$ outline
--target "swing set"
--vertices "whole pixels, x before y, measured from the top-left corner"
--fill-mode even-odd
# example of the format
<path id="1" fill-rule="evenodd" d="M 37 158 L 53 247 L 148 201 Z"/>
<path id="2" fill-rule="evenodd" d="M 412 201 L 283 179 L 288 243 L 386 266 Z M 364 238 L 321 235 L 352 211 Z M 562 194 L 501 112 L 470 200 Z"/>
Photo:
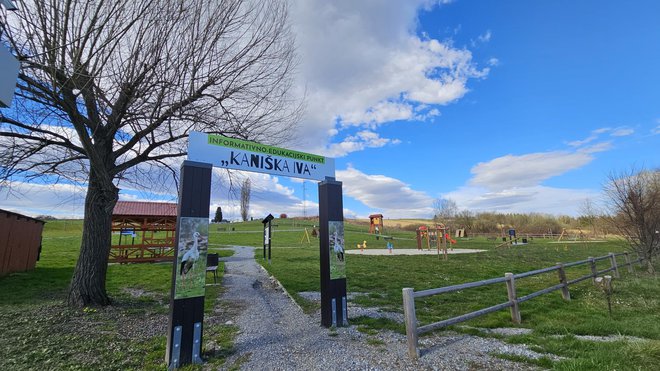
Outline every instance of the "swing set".
<path id="1" fill-rule="evenodd" d="M 427 251 L 430 251 L 431 245 L 432 243 L 436 245 L 439 259 L 441 247 L 442 248 L 444 259 L 448 260 L 447 243 L 456 244 L 456 240 L 450 238 L 449 229 L 444 224 L 440 224 L 435 226 L 435 230 L 430 230 L 427 226 L 423 225 L 416 229 L 417 249 L 419 250 L 423 250 L 423 240 L 426 240 Z M 450 248 L 453 252 L 453 249 L 450 245 Z"/>

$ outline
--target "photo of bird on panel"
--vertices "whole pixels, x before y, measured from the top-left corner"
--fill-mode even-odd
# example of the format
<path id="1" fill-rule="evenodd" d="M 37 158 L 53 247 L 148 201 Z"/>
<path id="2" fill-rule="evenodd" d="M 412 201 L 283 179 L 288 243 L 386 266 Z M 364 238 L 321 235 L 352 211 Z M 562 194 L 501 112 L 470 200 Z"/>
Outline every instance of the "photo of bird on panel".
<path id="1" fill-rule="evenodd" d="M 181 299 L 201 296 L 205 295 L 206 266 L 207 260 L 208 236 L 208 218 L 181 217 L 178 240 L 178 249 L 176 271 L 175 294 L 175 299 Z"/>
<path id="2" fill-rule="evenodd" d="M 344 249 L 345 244 L 344 235 L 344 225 L 343 221 L 329 221 L 329 242 L 330 264 L 330 279 L 346 278 L 345 268 Z"/>

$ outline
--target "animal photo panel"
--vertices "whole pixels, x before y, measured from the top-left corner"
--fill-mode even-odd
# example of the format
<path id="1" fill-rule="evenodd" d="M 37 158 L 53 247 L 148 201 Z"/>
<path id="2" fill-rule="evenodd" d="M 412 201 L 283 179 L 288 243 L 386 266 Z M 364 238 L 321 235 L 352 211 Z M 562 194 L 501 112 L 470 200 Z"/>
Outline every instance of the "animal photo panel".
<path id="1" fill-rule="evenodd" d="M 207 260 L 208 238 L 208 218 L 181 217 L 178 239 L 178 248 L 175 285 L 175 299 L 180 299 L 196 297 L 205 295 L 206 266 Z"/>
<path id="2" fill-rule="evenodd" d="M 345 260 L 344 249 L 345 245 L 344 240 L 344 225 L 343 221 L 329 221 L 329 242 L 330 264 L 330 279 L 338 279 L 346 277 L 345 268 Z"/>

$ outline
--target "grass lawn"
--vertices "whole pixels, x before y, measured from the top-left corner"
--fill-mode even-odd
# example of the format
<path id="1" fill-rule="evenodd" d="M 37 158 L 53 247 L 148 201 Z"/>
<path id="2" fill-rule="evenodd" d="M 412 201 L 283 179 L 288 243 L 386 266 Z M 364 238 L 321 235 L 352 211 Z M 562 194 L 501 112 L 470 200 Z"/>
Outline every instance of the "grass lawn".
<path id="1" fill-rule="evenodd" d="M 106 287 L 114 305 L 104 308 L 84 308 L 80 310 L 71 309 L 62 304 L 65 299 L 68 284 L 73 272 L 80 244 L 82 221 L 59 220 L 46 223 L 43 235 L 43 250 L 35 271 L 13 274 L 0 279 L 0 323 L 4 323 L 0 336 L 0 347 L 3 355 L 0 359 L 0 370 L 45 369 L 100 369 L 115 370 L 138 369 L 165 369 L 165 353 L 172 263 L 109 265 Z M 231 352 L 231 346 L 237 330 L 234 326 L 215 324 L 205 326 L 205 342 L 213 341 L 216 345 L 204 353 L 210 365 L 221 365 Z M 222 287 L 218 285 L 206 287 L 206 305 L 207 319 L 213 316 L 214 303 L 222 291 Z M 213 249 L 222 256 L 229 256 L 233 252 Z M 220 266 L 218 271 L 220 279 L 225 266 Z"/>
<path id="2" fill-rule="evenodd" d="M 171 264 L 110 265 L 106 287 L 116 303 L 108 308 L 69 309 L 62 305 L 79 247 L 81 221 L 62 221 L 48 222 L 44 231 L 44 249 L 36 270 L 0 278 L 0 320 L 6 329 L 0 333 L 0 349 L 9 356 L 0 357 L 0 369 L 163 369 L 170 283 Z M 563 301 L 558 291 L 521 304 L 522 325 L 512 325 L 507 309 L 450 328 L 453 330 L 501 338 L 512 343 L 524 343 L 541 352 L 553 353 L 566 359 L 555 361 L 518 359 L 556 370 L 628 370 L 655 369 L 660 364 L 660 280 L 643 272 L 637 267 L 634 273 L 620 269 L 622 277 L 614 281 L 612 315 L 608 314 L 605 296 L 588 281 L 570 287 L 572 301 Z M 364 255 L 345 255 L 348 291 L 366 293 L 353 299 L 359 304 L 402 313 L 401 288 L 413 287 L 416 291 L 503 276 L 505 272 L 519 273 L 550 266 L 558 262 L 570 262 L 625 250 L 621 242 L 609 241 L 605 243 L 550 243 L 549 240 L 534 239 L 529 245 L 495 249 L 498 242 L 484 239 L 459 239 L 456 247 L 488 250 L 480 254 L 450 255 L 447 262 L 434 256 L 364 256 Z M 302 307 L 310 311 L 317 309 L 317 304 L 305 300 L 297 293 L 306 291 L 320 291 L 318 238 L 305 239 L 305 227 L 310 235 L 315 224 L 313 221 L 273 220 L 272 263 L 261 260 L 262 249 L 257 249 L 255 255 L 269 272 L 277 277 Z M 504 283 L 416 300 L 417 315 L 423 325 L 506 301 L 506 289 Z M 263 226 L 259 221 L 210 225 L 209 249 L 224 256 L 232 252 L 220 249 L 227 245 L 262 246 Z M 231 342 L 238 330 L 234 326 L 209 325 L 205 327 L 205 341 L 217 344 L 204 353 L 213 367 L 222 364 L 231 351 Z M 345 223 L 346 248 L 354 249 L 357 244 L 367 240 L 367 249 L 386 249 L 386 241 L 367 234 L 368 225 Z M 516 280 L 519 297 L 557 283 L 556 272 Z M 351 318 L 361 331 L 375 331 L 386 328 L 404 332 L 403 325 L 386 320 Z M 414 233 L 385 227 L 384 235 L 393 236 L 395 248 L 416 248 Z M 484 335 L 474 328 L 525 327 L 534 330 L 530 334 L 504 337 L 499 335 Z M 641 341 L 588 342 L 581 335 L 627 335 L 645 339 Z M 221 292 L 221 285 L 207 287 L 207 318 L 213 317 L 214 301 Z M 568 280 L 588 273 L 588 268 L 567 268 Z M 608 261 L 599 262 L 598 269 L 606 269 Z"/>
<path id="3" fill-rule="evenodd" d="M 512 325 L 508 309 L 453 326 L 452 330 L 475 332 L 472 328 L 521 327 L 532 329 L 531 335 L 505 337 L 504 341 L 531 343 L 536 350 L 563 356 L 565 360 L 555 362 L 545 359 L 538 361 L 524 360 L 545 367 L 570 370 L 577 369 L 652 369 L 660 363 L 660 279 L 635 267 L 635 273 L 629 273 L 626 268 L 620 268 L 621 279 L 615 279 L 611 317 L 608 313 L 605 295 L 589 281 L 570 286 L 572 301 L 564 302 L 559 292 L 550 293 L 520 304 L 522 325 Z M 549 240 L 534 239 L 527 245 L 505 248 L 494 248 L 499 242 L 485 239 L 460 239 L 454 247 L 488 250 L 479 254 L 450 255 L 448 261 L 440 260 L 435 256 L 375 256 L 346 255 L 346 271 L 349 292 L 367 293 L 353 299 L 361 305 L 379 307 L 389 311 L 402 312 L 401 288 L 408 287 L 420 290 L 504 276 L 505 272 L 520 273 L 554 265 L 558 262 L 570 262 L 626 250 L 621 241 L 598 243 L 553 243 Z M 274 223 L 272 261 L 270 265 L 261 259 L 261 249 L 255 251 L 259 262 L 285 286 L 302 307 L 310 311 L 317 309 L 317 305 L 300 297 L 299 292 L 320 291 L 318 239 L 301 242 L 304 226 L 294 225 L 292 220 L 275 219 Z M 506 285 L 500 284 L 418 299 L 416 303 L 417 316 L 421 324 L 427 324 L 507 301 Z M 210 232 L 220 234 L 221 244 L 262 246 L 262 223 L 255 221 L 231 225 L 227 230 Z M 366 240 L 369 249 L 385 249 L 386 241 L 367 234 L 367 226 L 346 223 L 346 247 L 352 248 Z M 522 296 L 558 283 L 557 272 L 516 280 L 518 295 Z M 395 248 L 417 248 L 413 232 L 389 229 L 384 234 L 394 236 Z M 622 341 L 602 342 L 581 340 L 579 335 L 626 335 L 647 339 L 639 342 Z M 358 318 L 351 321 L 370 328 L 393 328 L 403 333 L 403 325 Z M 587 266 L 566 268 L 569 280 L 591 272 Z M 598 262 L 599 271 L 610 266 L 609 260 Z M 311 231 L 312 221 L 306 227 Z M 619 265 L 624 262 L 620 256 Z"/>

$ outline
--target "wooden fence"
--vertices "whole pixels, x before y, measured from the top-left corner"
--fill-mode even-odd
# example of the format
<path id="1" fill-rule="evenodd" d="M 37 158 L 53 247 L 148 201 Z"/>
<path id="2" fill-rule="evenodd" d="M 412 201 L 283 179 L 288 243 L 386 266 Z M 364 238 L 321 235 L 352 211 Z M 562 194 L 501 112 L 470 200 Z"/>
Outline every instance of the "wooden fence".
<path id="1" fill-rule="evenodd" d="M 462 322 L 487 314 L 510 307 L 512 321 L 518 325 L 521 321 L 519 304 L 541 295 L 560 290 L 564 300 L 569 301 L 570 297 L 569 286 L 590 279 L 596 283 L 596 277 L 612 271 L 615 278 L 620 278 L 619 267 L 628 267 L 628 271 L 633 273 L 633 263 L 642 263 L 642 257 L 631 262 L 628 252 L 615 254 L 610 252 L 608 255 L 594 258 L 590 257 L 585 260 L 564 264 L 559 262 L 555 266 L 517 274 L 507 273 L 502 277 L 415 292 L 413 288 L 403 288 L 403 304 L 409 356 L 417 359 L 420 355 L 418 348 L 418 335 Z M 448 319 L 418 327 L 415 308 L 415 299 L 435 295 L 494 284 L 505 283 L 507 288 L 508 301 L 503 303 Z M 517 298 L 515 280 L 545 273 L 557 271 L 559 283 L 539 291 Z M 567 281 L 565 270 L 567 268 L 586 264 L 590 266 L 591 274 Z M 596 263 L 602 260 L 610 260 L 610 267 L 602 270 L 598 270 Z M 617 256 L 624 256 L 625 264 L 618 265 Z"/>

